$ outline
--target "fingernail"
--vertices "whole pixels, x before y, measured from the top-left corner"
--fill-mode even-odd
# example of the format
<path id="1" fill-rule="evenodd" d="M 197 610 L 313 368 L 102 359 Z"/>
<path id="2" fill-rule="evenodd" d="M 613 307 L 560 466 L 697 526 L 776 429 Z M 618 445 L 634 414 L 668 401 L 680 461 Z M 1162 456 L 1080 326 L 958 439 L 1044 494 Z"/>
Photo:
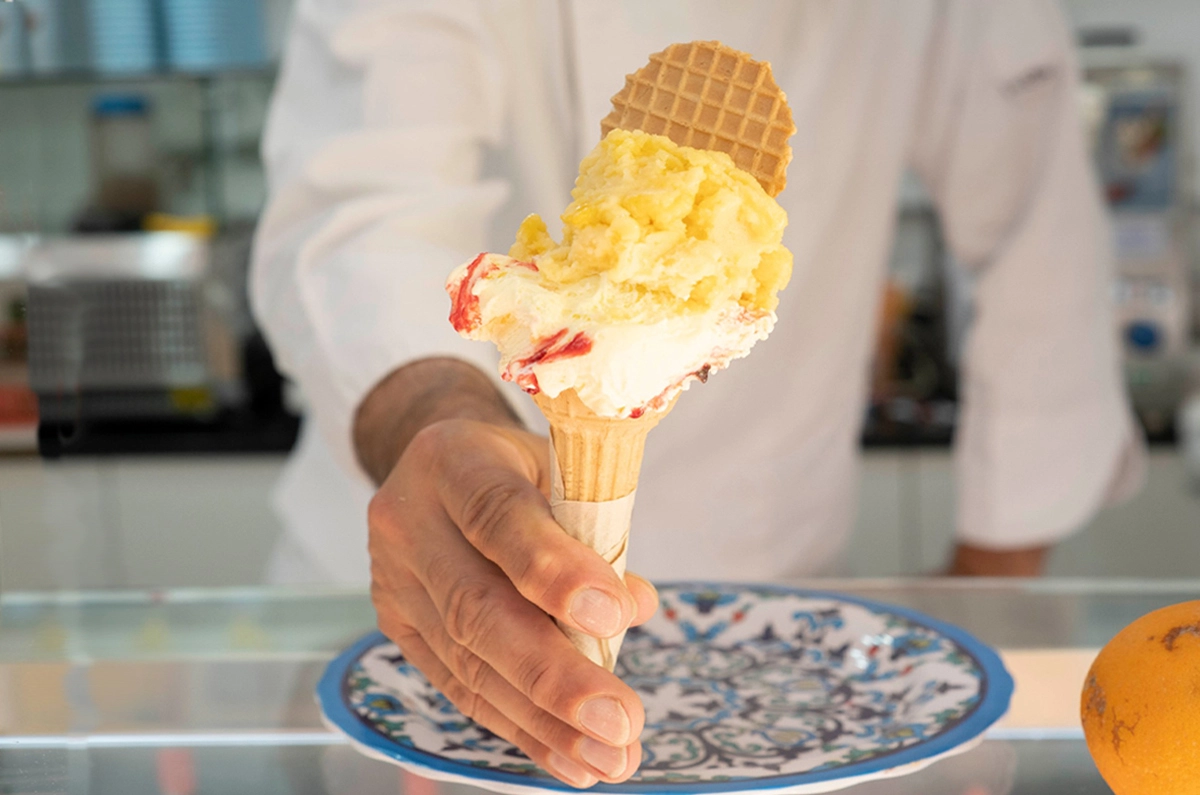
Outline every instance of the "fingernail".
<path id="1" fill-rule="evenodd" d="M 553 774 L 575 787 L 580 788 L 588 788 L 597 783 L 597 778 L 580 765 L 556 753 L 551 753 L 547 761 L 547 766 Z"/>
<path id="2" fill-rule="evenodd" d="M 621 606 L 615 598 L 604 592 L 592 587 L 579 593 L 572 601 L 570 607 L 570 614 L 573 620 L 585 631 L 594 636 L 605 638 L 614 636 L 623 629 L 621 618 Z"/>
<path id="3" fill-rule="evenodd" d="M 657 597 L 658 593 L 658 589 L 651 581 L 637 575 L 632 575 L 635 577 L 642 583 Z"/>
<path id="4" fill-rule="evenodd" d="M 616 748 L 593 739 L 585 737 L 580 744 L 580 754 L 587 763 L 611 778 L 616 778 L 624 772 L 627 762 L 627 752 L 625 748 Z"/>
<path id="5" fill-rule="evenodd" d="M 612 746 L 626 746 L 631 738 L 631 721 L 623 706 L 616 699 L 609 697 L 597 697 L 583 703 L 578 714 L 580 725 Z"/>

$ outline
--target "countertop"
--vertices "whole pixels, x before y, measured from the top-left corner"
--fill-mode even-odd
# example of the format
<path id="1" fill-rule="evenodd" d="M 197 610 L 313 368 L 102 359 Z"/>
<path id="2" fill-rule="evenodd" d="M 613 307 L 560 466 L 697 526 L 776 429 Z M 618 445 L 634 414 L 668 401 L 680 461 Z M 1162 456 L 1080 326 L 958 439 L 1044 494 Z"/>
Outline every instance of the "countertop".
<path id="1" fill-rule="evenodd" d="M 361 757 L 321 723 L 312 690 L 327 660 L 374 625 L 374 613 L 364 592 L 331 590 L 226 589 L 6 595 L 0 598 L 0 792 L 117 794 L 218 792 L 291 793 L 409 793 L 464 792 L 470 788 L 427 782 L 383 763 Z M 1077 795 L 1109 792 L 1088 759 L 1077 720 L 1078 689 L 1095 650 L 1127 623 L 1152 609 L 1197 597 L 1200 581 L 1084 580 L 823 580 L 792 584 L 845 592 L 914 608 L 964 627 L 1001 651 L 1018 684 L 1012 710 L 979 747 L 907 778 L 864 785 L 850 793 L 1032 794 Z"/>

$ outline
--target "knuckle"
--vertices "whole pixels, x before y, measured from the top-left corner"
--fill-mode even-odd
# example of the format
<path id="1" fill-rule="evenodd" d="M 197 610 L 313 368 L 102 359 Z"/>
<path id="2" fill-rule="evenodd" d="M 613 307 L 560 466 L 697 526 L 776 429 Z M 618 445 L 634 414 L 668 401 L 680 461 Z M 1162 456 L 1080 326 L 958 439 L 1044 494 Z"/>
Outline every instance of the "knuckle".
<path id="1" fill-rule="evenodd" d="M 445 694 L 454 678 L 451 672 L 443 665 L 434 659 L 430 659 L 428 646 L 420 637 L 414 636 L 397 642 L 397 645 L 408 662 L 416 667 L 426 678 L 431 685 L 439 692 Z"/>
<path id="2" fill-rule="evenodd" d="M 514 683 L 520 691 L 526 694 L 534 704 L 548 708 L 556 698 L 554 683 L 553 666 L 547 657 L 532 650 L 518 660 L 514 670 Z"/>
<path id="3" fill-rule="evenodd" d="M 446 631 L 454 641 L 469 648 L 475 647 L 490 625 L 494 610 L 491 586 L 486 580 L 475 578 L 464 578 L 452 586 L 449 592 L 447 607 L 444 616 Z"/>
<path id="4" fill-rule="evenodd" d="M 372 556 L 370 566 L 370 573 L 371 581 L 370 594 L 372 602 L 377 611 L 388 602 L 390 589 L 389 584 L 390 580 L 388 567 L 382 565 L 378 556 Z"/>
<path id="5" fill-rule="evenodd" d="M 385 502 L 381 496 L 381 492 L 376 492 L 370 500 L 368 504 L 367 515 L 368 525 L 372 529 L 390 524 L 391 520 L 391 515 L 390 506 L 385 505 Z"/>
<path id="6" fill-rule="evenodd" d="M 397 546 L 386 547 L 385 552 L 379 552 L 369 547 L 370 597 L 377 611 L 386 609 L 409 610 L 411 596 L 407 595 L 412 590 L 411 583 L 413 579 L 412 572 L 407 568 L 408 556 L 404 554 L 396 555 Z"/>
<path id="7" fill-rule="evenodd" d="M 416 635 L 414 628 L 401 618 L 391 613 L 379 613 L 377 621 L 379 629 L 387 638 L 399 644 Z"/>
<path id="8" fill-rule="evenodd" d="M 410 440 L 404 451 L 404 457 L 410 461 L 417 462 L 427 468 L 437 464 L 441 457 L 442 452 L 452 443 L 458 421 L 452 420 L 441 420 L 429 424 L 421 428 Z"/>
<path id="9" fill-rule="evenodd" d="M 484 701 L 482 697 L 456 678 L 451 677 L 442 688 L 444 694 L 464 716 L 470 719 L 479 718 Z"/>
<path id="10" fill-rule="evenodd" d="M 405 518 L 404 512 L 398 508 L 395 499 L 382 490 L 374 495 L 368 504 L 367 514 L 368 528 L 367 546 L 369 555 L 374 567 L 381 561 L 393 562 L 406 560 L 411 557 L 413 520 Z"/>
<path id="11" fill-rule="evenodd" d="M 576 730 L 547 710 L 535 706 L 522 716 L 522 728 L 533 739 L 551 748 L 564 750 L 570 753 L 574 753 L 574 747 L 582 735 Z"/>
<path id="12" fill-rule="evenodd" d="M 406 448 L 406 452 L 413 451 L 418 454 L 434 451 L 440 447 L 448 426 L 446 421 L 438 421 L 423 426 L 413 436 Z"/>
<path id="13" fill-rule="evenodd" d="M 555 591 L 570 592 L 571 588 L 564 589 L 559 587 L 569 572 L 562 556 L 553 550 L 539 547 L 530 552 L 517 576 L 520 589 L 534 603 L 544 606 L 547 598 Z"/>
<path id="14" fill-rule="evenodd" d="M 368 526 L 373 536 L 378 533 L 384 533 L 395 530 L 398 525 L 398 516 L 392 499 L 382 490 L 375 493 L 368 504 L 367 513 Z"/>
<path id="15" fill-rule="evenodd" d="M 451 653 L 452 657 L 452 668 L 456 676 L 466 688 L 475 693 L 482 693 L 491 672 L 490 667 L 479 656 L 463 646 L 455 646 Z"/>
<path id="16" fill-rule="evenodd" d="M 456 573 L 462 568 L 462 560 L 453 551 L 439 550 L 428 555 L 421 566 L 426 581 L 432 583 L 454 583 L 456 579 Z"/>
<path id="17" fill-rule="evenodd" d="M 518 484 L 506 480 L 488 482 L 470 492 L 462 505 L 463 533 L 475 544 L 485 543 L 496 538 L 502 530 L 508 517 L 518 504 L 522 495 L 523 488 Z"/>

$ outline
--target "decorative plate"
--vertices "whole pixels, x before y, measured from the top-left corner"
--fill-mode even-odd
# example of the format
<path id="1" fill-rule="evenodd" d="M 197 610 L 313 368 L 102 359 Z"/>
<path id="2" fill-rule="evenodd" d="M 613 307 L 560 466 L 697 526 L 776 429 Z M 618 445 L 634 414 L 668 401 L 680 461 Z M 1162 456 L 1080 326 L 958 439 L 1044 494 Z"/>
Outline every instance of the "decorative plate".
<path id="1" fill-rule="evenodd" d="M 964 631 L 907 609 L 833 593 L 757 585 L 673 584 L 660 586 L 661 609 L 649 623 L 628 633 L 615 672 L 641 696 L 646 710 L 643 763 L 632 779 L 619 785 L 599 784 L 593 789 L 614 793 L 816 793 L 917 770 L 940 758 L 971 747 L 1007 709 L 1014 684 L 994 651 Z M 380 633 L 364 637 L 330 664 L 317 689 L 325 720 L 368 754 L 392 761 L 429 778 L 466 783 L 509 794 L 573 789 L 539 770 L 518 749 L 462 716 Z"/>

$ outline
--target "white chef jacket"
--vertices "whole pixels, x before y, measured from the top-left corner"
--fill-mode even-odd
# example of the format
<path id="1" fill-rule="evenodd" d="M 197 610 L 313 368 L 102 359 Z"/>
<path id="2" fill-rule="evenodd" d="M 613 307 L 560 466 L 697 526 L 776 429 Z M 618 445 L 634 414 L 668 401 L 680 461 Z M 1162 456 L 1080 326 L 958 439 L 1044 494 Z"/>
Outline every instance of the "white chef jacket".
<path id="1" fill-rule="evenodd" d="M 915 170 L 933 195 L 950 248 L 976 281 L 974 318 L 965 349 L 956 448 L 959 540 L 998 549 L 1052 543 L 1077 528 L 1136 476 L 1141 448 L 1123 389 L 1110 304 L 1111 259 L 1109 234 L 1076 112 L 1077 68 L 1066 23 L 1049 0 L 625 0 L 429 0 L 298 0 L 264 142 L 271 197 L 257 234 L 252 275 L 253 306 L 285 373 L 299 383 L 311 406 L 302 438 L 275 497 L 289 532 L 277 578 L 363 582 L 368 578 L 365 514 L 372 488 L 351 450 L 351 424 L 355 408 L 376 382 L 403 363 L 428 356 L 457 356 L 496 375 L 494 346 L 461 339 L 450 326 L 443 282 L 452 268 L 483 250 L 506 252 L 520 218 L 531 211 L 553 220 L 566 205 L 578 161 L 599 139 L 599 123 L 625 76 L 671 42 L 715 38 L 770 62 L 795 114 L 794 157 L 780 201 L 791 219 L 783 242 L 795 253 L 794 277 L 781 295 L 776 330 L 746 358 L 690 389 L 649 439 L 634 519 L 630 567 L 650 577 L 770 579 L 820 572 L 836 555 L 852 526 L 857 449 L 878 307 L 903 171 Z M 503 392 L 533 427 L 546 427 L 528 397 L 506 383 Z"/>

